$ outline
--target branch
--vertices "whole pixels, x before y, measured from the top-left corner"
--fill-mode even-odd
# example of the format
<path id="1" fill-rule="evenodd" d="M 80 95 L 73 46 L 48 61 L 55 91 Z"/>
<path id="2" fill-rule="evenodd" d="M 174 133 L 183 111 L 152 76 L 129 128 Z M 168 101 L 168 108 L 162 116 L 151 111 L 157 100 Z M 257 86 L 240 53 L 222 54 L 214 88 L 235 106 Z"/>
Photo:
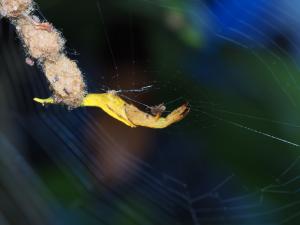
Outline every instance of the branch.
<path id="1" fill-rule="evenodd" d="M 35 60 L 41 65 L 44 73 L 50 84 L 50 89 L 53 90 L 53 98 L 56 103 L 62 103 L 74 108 L 80 106 L 86 93 L 86 86 L 84 82 L 82 74 L 76 63 L 67 57 L 64 53 L 64 47 L 65 41 L 61 33 L 57 30 L 49 23 L 45 21 L 41 22 L 35 12 L 34 7 L 35 3 L 31 0 L 0 0 L 0 12 L 2 16 L 7 17 L 16 28 L 18 34 L 23 43 L 24 48 L 28 56 L 26 60 L 27 63 L 33 65 Z"/>

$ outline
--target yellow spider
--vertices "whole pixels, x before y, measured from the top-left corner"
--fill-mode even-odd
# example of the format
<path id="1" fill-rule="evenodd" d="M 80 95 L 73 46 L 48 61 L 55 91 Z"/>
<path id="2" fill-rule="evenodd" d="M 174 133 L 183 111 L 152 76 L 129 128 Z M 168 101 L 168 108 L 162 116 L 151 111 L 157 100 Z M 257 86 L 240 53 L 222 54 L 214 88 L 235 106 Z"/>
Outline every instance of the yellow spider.
<path id="1" fill-rule="evenodd" d="M 152 114 L 147 113 L 142 111 L 135 106 L 125 101 L 113 91 L 108 91 L 110 92 L 95 94 L 88 94 L 84 99 L 81 105 L 83 107 L 98 107 L 100 108 L 112 117 L 122 122 L 130 127 L 136 127 L 140 126 L 159 129 L 167 127 L 172 124 L 181 120 L 187 115 L 190 109 L 188 105 L 184 104 L 179 107 L 170 113 L 165 117 L 161 117 L 161 114 L 165 111 L 165 106 L 162 104 L 157 106 L 151 107 Z M 54 98 L 50 98 L 44 99 L 34 98 L 34 102 L 35 101 L 42 104 L 55 104 Z"/>

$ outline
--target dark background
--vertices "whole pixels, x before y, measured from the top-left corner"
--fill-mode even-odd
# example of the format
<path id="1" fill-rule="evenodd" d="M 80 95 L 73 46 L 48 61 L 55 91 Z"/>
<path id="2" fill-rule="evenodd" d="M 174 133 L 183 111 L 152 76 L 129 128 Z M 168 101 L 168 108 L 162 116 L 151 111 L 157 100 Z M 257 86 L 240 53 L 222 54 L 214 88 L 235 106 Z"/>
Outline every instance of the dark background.
<path id="1" fill-rule="evenodd" d="M 127 90 L 153 85 L 149 90 L 139 93 L 123 93 L 144 110 L 143 104 L 152 105 L 164 102 L 170 111 L 186 101 L 191 105 L 191 112 L 183 121 L 163 130 L 153 130 L 145 128 L 132 129 L 113 119 L 98 109 L 84 108 L 69 110 L 63 106 L 40 106 L 31 101 L 35 97 L 48 97 L 50 93 L 47 82 L 39 68 L 26 65 L 24 52 L 12 26 L 4 18 L 0 22 L 0 194 L 0 224 L 88 224 L 181 224 L 185 225 L 244 224 L 299 224 L 299 146 L 300 142 L 299 99 L 299 24 L 300 4 L 296 1 L 289 2 L 260 0 L 178 1 L 135 0 L 121 1 L 45 1 L 39 0 L 39 17 L 44 17 L 62 32 L 67 41 L 66 54 L 77 61 L 85 76 L 89 92 L 102 92 L 110 89 Z"/>

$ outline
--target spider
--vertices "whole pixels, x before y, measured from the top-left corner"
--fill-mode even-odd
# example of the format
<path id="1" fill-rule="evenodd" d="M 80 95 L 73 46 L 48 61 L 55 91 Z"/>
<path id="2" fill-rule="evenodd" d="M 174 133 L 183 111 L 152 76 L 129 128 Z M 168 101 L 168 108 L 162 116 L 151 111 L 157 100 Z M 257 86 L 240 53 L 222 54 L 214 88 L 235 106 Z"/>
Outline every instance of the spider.
<path id="1" fill-rule="evenodd" d="M 166 110 L 166 105 L 165 107 L 164 103 L 162 103 L 160 104 L 155 106 L 149 107 L 150 109 L 151 114 L 157 118 L 161 117 L 161 116 Z"/>
<path id="2" fill-rule="evenodd" d="M 36 16 L 34 16 L 30 18 L 32 22 L 35 26 L 36 29 L 39 30 L 43 30 L 48 32 L 52 32 L 54 28 L 53 28 L 52 24 L 51 24 L 47 22 L 41 22 L 39 18 Z"/>
<path id="3" fill-rule="evenodd" d="M 50 23 L 46 22 L 42 22 L 44 23 L 39 23 L 35 24 L 36 29 L 40 30 L 44 30 L 48 32 L 52 32 L 53 31 L 53 27 Z"/>
<path id="4" fill-rule="evenodd" d="M 122 122 L 128 126 L 133 128 L 140 126 L 144 127 L 160 129 L 168 127 L 168 126 L 181 120 L 189 113 L 190 109 L 189 104 L 184 104 L 174 110 L 164 117 L 161 116 L 166 109 L 165 105 L 161 104 L 156 106 L 150 107 L 151 110 L 151 114 L 142 111 L 132 104 L 129 103 L 124 100 L 114 91 L 109 91 L 105 93 L 87 94 L 83 100 L 81 107 L 96 107 L 100 108 L 112 117 Z M 44 99 L 34 98 L 34 102 L 35 101 L 42 104 L 58 104 L 53 98 Z"/>

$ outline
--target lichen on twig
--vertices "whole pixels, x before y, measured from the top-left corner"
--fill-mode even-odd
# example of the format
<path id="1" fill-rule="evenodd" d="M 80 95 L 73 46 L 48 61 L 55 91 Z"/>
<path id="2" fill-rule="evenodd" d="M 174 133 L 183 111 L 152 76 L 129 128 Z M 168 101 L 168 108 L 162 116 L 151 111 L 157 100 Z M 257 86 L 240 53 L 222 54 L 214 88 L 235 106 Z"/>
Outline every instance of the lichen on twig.
<path id="1" fill-rule="evenodd" d="M 86 85 L 85 85 L 82 73 L 78 67 L 77 63 L 68 58 L 64 53 L 64 47 L 65 41 L 60 32 L 52 26 L 53 25 L 45 21 L 40 21 L 37 15 L 35 15 L 35 3 L 31 0 L 0 0 L 0 14 L 5 17 L 7 17 L 16 28 L 18 34 L 22 42 L 28 56 L 27 60 L 28 64 L 33 65 L 33 60 L 38 61 L 42 68 L 49 82 L 56 103 L 63 103 L 71 107 L 79 107 L 86 93 Z"/>

